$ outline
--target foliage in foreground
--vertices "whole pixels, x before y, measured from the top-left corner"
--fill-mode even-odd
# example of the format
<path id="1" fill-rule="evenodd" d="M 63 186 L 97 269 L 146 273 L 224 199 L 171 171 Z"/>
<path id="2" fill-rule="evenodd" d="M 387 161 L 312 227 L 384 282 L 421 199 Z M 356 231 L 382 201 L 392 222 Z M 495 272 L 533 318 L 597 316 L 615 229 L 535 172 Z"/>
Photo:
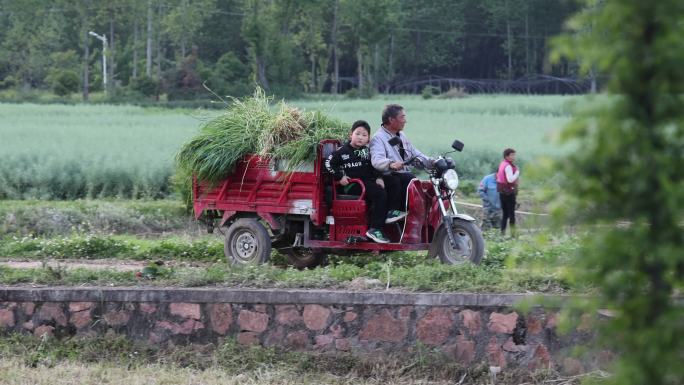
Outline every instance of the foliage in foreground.
<path id="1" fill-rule="evenodd" d="M 560 40 L 561 51 L 584 61 L 584 66 L 610 75 L 609 92 L 616 95 L 607 105 L 601 105 L 579 117 L 569 128 L 567 136 L 579 142 L 578 151 L 559 164 L 567 177 L 565 205 L 572 219 L 593 227 L 584 241 L 579 264 L 584 269 L 583 278 L 596 284 L 600 294 L 596 306 L 612 310 L 615 316 L 602 323 L 600 335 L 606 345 L 620 352 L 618 371 L 609 382 L 617 384 L 681 384 L 684 380 L 684 367 L 681 363 L 684 350 L 684 310 L 678 298 L 684 288 L 684 233 L 681 226 L 684 220 L 684 157 L 684 73 L 680 70 L 684 57 L 684 4 L 679 0 L 648 2 L 633 0 L 587 1 L 585 12 L 572 21 L 577 35 Z"/>

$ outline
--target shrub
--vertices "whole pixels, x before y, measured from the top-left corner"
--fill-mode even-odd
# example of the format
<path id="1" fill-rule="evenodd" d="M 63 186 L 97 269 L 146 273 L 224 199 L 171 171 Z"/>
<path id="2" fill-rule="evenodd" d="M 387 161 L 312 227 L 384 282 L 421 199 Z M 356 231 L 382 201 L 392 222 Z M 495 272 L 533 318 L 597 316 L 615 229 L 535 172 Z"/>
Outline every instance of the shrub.
<path id="1" fill-rule="evenodd" d="M 80 86 L 80 77 L 76 72 L 67 70 L 62 70 L 54 77 L 54 81 L 52 85 L 52 89 L 55 94 L 59 96 L 67 96 L 73 93 L 78 91 Z"/>
<path id="2" fill-rule="evenodd" d="M 13 88 L 17 85 L 17 81 L 16 80 L 13 76 L 9 75 L 3 79 L 5 80 L 0 81 L 0 90 L 5 89 Z"/>
<path id="3" fill-rule="evenodd" d="M 423 99 L 429 99 L 438 94 L 439 94 L 440 90 L 438 87 L 432 86 L 426 86 L 421 90 L 421 95 Z"/>
<path id="4" fill-rule="evenodd" d="M 134 90 L 147 97 L 156 96 L 159 92 L 159 88 L 160 86 L 159 81 L 149 76 L 144 75 L 132 80 L 129 85 L 130 88 Z"/>

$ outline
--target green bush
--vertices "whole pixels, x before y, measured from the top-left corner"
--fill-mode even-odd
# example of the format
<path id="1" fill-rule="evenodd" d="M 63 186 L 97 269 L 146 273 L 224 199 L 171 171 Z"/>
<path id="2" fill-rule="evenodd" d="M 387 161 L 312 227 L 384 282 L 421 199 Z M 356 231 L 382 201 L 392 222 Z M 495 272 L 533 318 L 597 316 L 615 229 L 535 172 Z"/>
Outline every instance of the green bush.
<path id="1" fill-rule="evenodd" d="M 9 88 L 13 88 L 17 85 L 17 81 L 16 80 L 13 76 L 9 75 L 8 76 L 3 79 L 5 80 L 0 81 L 0 90 L 9 89 Z"/>
<path id="2" fill-rule="evenodd" d="M 433 86 L 426 86 L 422 89 L 421 93 L 421 97 L 424 99 L 430 99 L 434 96 L 438 95 L 439 94 L 441 90 L 437 87 Z"/>
<path id="3" fill-rule="evenodd" d="M 73 93 L 78 91 L 80 86 L 80 77 L 76 72 L 68 70 L 62 70 L 55 75 L 54 80 L 52 85 L 52 89 L 55 94 L 59 96 L 67 96 Z"/>
<path id="4" fill-rule="evenodd" d="M 149 76 L 142 75 L 137 78 L 130 80 L 129 86 L 132 90 L 136 91 L 143 95 L 147 97 L 152 97 L 158 95 L 160 87 L 159 81 Z"/>

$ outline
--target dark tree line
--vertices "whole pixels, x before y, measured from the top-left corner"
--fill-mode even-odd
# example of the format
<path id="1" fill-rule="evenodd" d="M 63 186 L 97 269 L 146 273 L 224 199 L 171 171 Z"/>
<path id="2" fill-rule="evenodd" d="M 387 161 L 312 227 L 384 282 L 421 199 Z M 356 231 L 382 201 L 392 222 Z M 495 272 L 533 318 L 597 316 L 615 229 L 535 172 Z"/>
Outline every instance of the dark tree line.
<path id="1" fill-rule="evenodd" d="M 203 83 L 220 95 L 239 95 L 250 92 L 256 82 L 270 92 L 281 94 L 343 92 L 354 88 L 360 95 L 391 91 L 398 82 L 432 76 L 474 79 L 512 79 L 538 74 L 575 77 L 576 67 L 568 64 L 551 64 L 547 61 L 548 39 L 562 31 L 563 21 L 579 8 L 573 0 L 169 0 L 0 0 L 0 88 L 33 89 L 51 89 L 58 93 L 67 93 L 76 87 L 86 100 L 89 92 L 101 90 L 104 76 L 108 78 L 108 92 L 112 95 L 134 92 L 150 95 L 166 92 L 170 98 L 185 99 L 206 93 Z M 108 47 L 106 52 L 107 74 L 102 73 L 102 42 L 91 35 L 90 31 L 106 36 Z"/>

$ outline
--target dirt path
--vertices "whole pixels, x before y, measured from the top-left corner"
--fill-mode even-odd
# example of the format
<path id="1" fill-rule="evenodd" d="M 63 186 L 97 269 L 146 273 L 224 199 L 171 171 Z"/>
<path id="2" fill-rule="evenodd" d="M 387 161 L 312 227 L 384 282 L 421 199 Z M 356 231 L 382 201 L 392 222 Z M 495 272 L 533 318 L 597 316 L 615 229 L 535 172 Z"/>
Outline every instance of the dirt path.
<path id="1" fill-rule="evenodd" d="M 140 270 L 148 264 L 144 261 L 116 260 L 101 259 L 99 260 L 52 260 L 45 262 L 50 268 L 61 268 L 72 269 L 81 268 L 97 270 L 105 269 L 109 269 L 121 271 L 136 271 Z M 42 261 L 28 260 L 0 260 L 0 266 L 21 269 L 40 268 L 44 266 Z M 205 265 L 197 262 L 188 263 L 187 262 L 165 261 L 163 266 L 174 267 L 200 267 Z"/>

